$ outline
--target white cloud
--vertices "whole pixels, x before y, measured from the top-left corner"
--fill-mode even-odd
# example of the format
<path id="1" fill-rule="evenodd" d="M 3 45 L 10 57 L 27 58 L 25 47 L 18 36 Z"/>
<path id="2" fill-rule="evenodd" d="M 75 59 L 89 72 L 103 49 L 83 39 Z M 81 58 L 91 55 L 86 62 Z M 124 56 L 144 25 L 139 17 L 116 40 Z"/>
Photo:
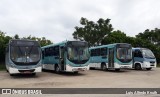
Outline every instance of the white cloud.
<path id="1" fill-rule="evenodd" d="M 13 35 L 18 34 L 21 36 L 26 36 L 31 35 L 39 37 L 43 37 L 43 36 L 53 41 L 54 43 L 57 42 L 63 41 L 67 39 L 72 39 L 72 34 L 74 31 L 74 27 L 78 25 L 80 26 L 79 21 L 81 17 L 85 17 L 90 20 L 96 21 L 100 18 L 105 18 L 103 19 L 109 18 L 111 19 L 111 23 L 115 29 L 118 29 L 124 31 L 127 35 L 132 36 L 144 31 L 146 29 L 154 29 L 155 27 L 159 27 L 160 22 L 159 24 L 160 14 L 159 9 L 160 1 L 158 0 L 1 0 L 0 7 L 0 30 L 5 32 L 9 35 Z"/>

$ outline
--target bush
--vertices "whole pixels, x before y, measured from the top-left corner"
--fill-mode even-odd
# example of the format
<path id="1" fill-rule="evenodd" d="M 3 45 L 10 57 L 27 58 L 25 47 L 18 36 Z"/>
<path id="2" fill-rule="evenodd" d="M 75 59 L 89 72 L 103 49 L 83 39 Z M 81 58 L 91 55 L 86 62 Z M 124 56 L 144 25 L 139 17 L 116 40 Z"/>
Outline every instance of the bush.
<path id="1" fill-rule="evenodd" d="M 5 64 L 1 64 L 0 62 L 0 71 L 5 70 Z"/>

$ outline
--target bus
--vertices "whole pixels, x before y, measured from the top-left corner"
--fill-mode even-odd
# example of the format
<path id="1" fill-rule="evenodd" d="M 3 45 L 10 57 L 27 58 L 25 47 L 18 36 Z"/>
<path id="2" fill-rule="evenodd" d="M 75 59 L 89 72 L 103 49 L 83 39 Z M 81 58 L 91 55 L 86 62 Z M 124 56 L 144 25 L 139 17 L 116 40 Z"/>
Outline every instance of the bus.
<path id="1" fill-rule="evenodd" d="M 6 69 L 9 73 L 12 77 L 12 75 L 20 73 L 21 74 L 27 73 L 28 75 L 28 73 L 34 75 L 37 73 L 35 72 L 40 72 L 42 71 L 41 58 L 42 54 L 41 56 L 42 51 L 41 53 L 41 48 L 38 42 L 36 41 L 31 40 L 27 40 L 23 39 L 24 40 L 18 39 L 13 39 L 11 40 L 10 40 L 6 48 L 5 61 Z"/>
<path id="2" fill-rule="evenodd" d="M 65 41 L 60 43 L 48 45 L 41 48 L 42 50 L 42 69 L 45 70 L 52 70 L 56 72 L 56 73 L 65 72 L 69 72 L 78 73 L 80 71 L 84 71 L 89 70 L 89 62 L 90 56 L 89 52 L 88 43 L 83 41 Z"/>
<path id="3" fill-rule="evenodd" d="M 90 60 L 90 68 L 98 68 L 104 70 L 113 69 L 117 71 L 121 70 L 119 69 L 132 68 L 132 46 L 130 44 L 124 43 L 116 43 L 114 44 L 103 45 L 101 46 L 91 47 L 90 50 L 91 55 Z"/>
<path id="4" fill-rule="evenodd" d="M 157 62 L 156 63 L 156 58 L 151 50 L 146 48 L 132 48 L 133 54 L 133 68 L 137 70 L 146 69 L 147 70 L 151 70 L 152 68 L 156 68 Z"/>

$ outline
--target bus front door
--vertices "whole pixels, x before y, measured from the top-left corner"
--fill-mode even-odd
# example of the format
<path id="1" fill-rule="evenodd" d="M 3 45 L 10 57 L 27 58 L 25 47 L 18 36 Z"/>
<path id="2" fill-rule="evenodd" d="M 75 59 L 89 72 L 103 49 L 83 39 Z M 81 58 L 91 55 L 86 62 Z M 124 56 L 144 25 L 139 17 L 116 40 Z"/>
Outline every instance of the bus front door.
<path id="1" fill-rule="evenodd" d="M 64 47 L 60 47 L 60 67 L 61 65 L 60 69 L 63 71 L 65 68 L 65 64 L 64 66 L 65 62 L 64 54 L 65 50 Z"/>
<path id="2" fill-rule="evenodd" d="M 108 68 L 114 68 L 114 48 L 109 48 L 109 52 L 108 63 Z"/>

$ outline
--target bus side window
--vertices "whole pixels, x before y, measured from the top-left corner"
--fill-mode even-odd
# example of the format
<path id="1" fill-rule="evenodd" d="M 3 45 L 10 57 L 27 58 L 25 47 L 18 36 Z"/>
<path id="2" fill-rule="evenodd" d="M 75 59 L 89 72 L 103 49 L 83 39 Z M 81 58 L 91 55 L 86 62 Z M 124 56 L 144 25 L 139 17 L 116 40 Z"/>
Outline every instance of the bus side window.
<path id="1" fill-rule="evenodd" d="M 50 47 L 50 56 L 53 56 L 54 54 L 54 47 Z"/>
<path id="2" fill-rule="evenodd" d="M 143 58 L 142 53 L 140 50 L 135 50 L 134 54 L 134 58 L 135 57 Z"/>
<path id="3" fill-rule="evenodd" d="M 101 48 L 101 56 L 106 56 L 107 54 L 107 48 Z"/>
<path id="4" fill-rule="evenodd" d="M 49 56 L 49 48 L 45 48 L 45 57 Z"/>
<path id="5" fill-rule="evenodd" d="M 100 48 L 99 48 L 97 49 L 96 50 L 96 56 L 100 56 Z"/>
<path id="6" fill-rule="evenodd" d="M 59 56 L 59 46 L 55 46 L 54 49 L 54 56 Z"/>
<path id="7" fill-rule="evenodd" d="M 96 54 L 96 53 L 95 49 L 92 49 L 91 52 L 91 56 L 95 56 Z"/>

